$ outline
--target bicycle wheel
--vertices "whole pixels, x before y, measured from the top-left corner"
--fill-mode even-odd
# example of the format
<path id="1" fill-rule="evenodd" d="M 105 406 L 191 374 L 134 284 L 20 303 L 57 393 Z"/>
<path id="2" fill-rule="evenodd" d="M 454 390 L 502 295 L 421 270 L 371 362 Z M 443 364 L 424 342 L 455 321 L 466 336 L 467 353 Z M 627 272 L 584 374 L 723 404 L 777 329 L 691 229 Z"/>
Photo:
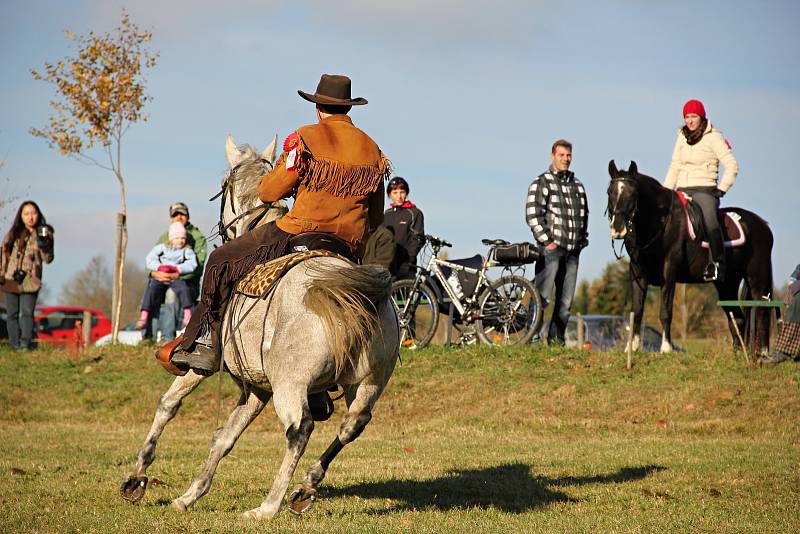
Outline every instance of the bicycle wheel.
<path id="1" fill-rule="evenodd" d="M 402 279 L 393 282 L 391 296 L 397 313 L 400 330 L 400 337 L 401 347 L 412 349 L 422 348 L 429 344 L 436 330 L 439 317 L 439 307 L 434 293 L 430 286 L 423 282 L 417 287 L 412 279 Z"/>
<path id="2" fill-rule="evenodd" d="M 507 275 L 493 282 L 482 293 L 479 298 L 479 318 L 476 322 L 476 330 L 480 341 L 487 344 L 504 345 L 511 345 L 527 343 L 541 326 L 543 310 L 540 295 L 532 283 L 524 277 L 513 275 Z"/>

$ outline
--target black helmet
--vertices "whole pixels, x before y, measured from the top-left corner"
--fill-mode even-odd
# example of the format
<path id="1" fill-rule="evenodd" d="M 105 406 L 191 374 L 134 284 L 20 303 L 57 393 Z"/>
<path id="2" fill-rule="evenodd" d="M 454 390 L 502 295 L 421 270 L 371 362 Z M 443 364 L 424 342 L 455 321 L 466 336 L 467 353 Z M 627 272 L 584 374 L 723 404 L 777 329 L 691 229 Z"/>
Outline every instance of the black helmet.
<path id="1" fill-rule="evenodd" d="M 386 191 L 388 197 L 392 190 L 400 188 L 404 189 L 407 195 L 409 194 L 410 190 L 408 182 L 402 177 L 396 176 L 389 181 L 387 185 Z"/>

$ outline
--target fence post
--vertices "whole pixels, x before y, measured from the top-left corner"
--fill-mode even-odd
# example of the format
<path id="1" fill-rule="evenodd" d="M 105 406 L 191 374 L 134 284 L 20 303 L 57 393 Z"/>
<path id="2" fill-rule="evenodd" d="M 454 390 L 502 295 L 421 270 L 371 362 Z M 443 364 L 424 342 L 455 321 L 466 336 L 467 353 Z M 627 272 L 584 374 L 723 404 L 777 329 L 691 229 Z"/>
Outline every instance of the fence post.
<path id="1" fill-rule="evenodd" d="M 626 367 L 628 370 L 632 369 L 632 343 L 634 324 L 634 312 L 630 312 L 629 319 L 628 337 L 626 346 L 627 356 L 627 362 Z"/>
<path id="2" fill-rule="evenodd" d="M 581 313 L 576 313 L 577 325 L 577 342 L 579 351 L 584 351 L 585 335 L 585 324 L 584 319 Z"/>
<path id="3" fill-rule="evenodd" d="M 86 347 L 90 346 L 92 323 L 91 318 L 91 313 L 88 311 L 84 311 L 83 314 L 82 326 L 83 328 L 83 346 Z"/>

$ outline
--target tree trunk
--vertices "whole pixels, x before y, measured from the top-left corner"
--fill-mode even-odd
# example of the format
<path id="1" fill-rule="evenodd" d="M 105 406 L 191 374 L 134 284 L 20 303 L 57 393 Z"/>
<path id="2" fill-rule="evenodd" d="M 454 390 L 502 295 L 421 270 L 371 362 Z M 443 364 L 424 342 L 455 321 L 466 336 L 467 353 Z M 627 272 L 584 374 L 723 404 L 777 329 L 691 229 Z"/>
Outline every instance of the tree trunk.
<path id="1" fill-rule="evenodd" d="M 121 212 L 117 214 L 117 221 L 115 237 L 115 255 L 114 276 L 112 294 L 112 343 L 117 343 L 118 338 L 120 315 L 123 296 L 122 279 L 124 272 L 124 265 L 125 247 L 127 243 L 126 218 L 125 214 Z"/>

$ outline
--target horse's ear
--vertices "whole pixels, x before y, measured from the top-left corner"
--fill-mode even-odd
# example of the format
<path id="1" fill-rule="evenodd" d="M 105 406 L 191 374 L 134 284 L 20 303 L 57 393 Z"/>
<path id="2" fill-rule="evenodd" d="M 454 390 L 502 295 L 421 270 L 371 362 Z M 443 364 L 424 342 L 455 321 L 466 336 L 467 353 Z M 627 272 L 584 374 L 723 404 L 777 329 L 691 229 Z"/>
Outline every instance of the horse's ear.
<path id="1" fill-rule="evenodd" d="M 630 176 L 637 176 L 638 174 L 638 167 L 635 161 L 631 161 L 631 163 L 629 167 L 628 172 Z"/>
<path id="2" fill-rule="evenodd" d="M 227 137 L 225 145 L 226 158 L 227 158 L 230 168 L 234 168 L 243 158 L 242 154 L 237 147 L 234 140 L 230 134 Z"/>
<path id="3" fill-rule="evenodd" d="M 272 142 L 266 148 L 262 153 L 261 157 L 272 164 L 274 164 L 275 160 L 276 153 L 277 139 L 277 133 Z"/>
<path id="4" fill-rule="evenodd" d="M 618 170 L 616 166 L 615 162 L 613 159 L 609 161 L 608 168 L 609 175 L 613 178 L 615 178 L 618 174 Z"/>

